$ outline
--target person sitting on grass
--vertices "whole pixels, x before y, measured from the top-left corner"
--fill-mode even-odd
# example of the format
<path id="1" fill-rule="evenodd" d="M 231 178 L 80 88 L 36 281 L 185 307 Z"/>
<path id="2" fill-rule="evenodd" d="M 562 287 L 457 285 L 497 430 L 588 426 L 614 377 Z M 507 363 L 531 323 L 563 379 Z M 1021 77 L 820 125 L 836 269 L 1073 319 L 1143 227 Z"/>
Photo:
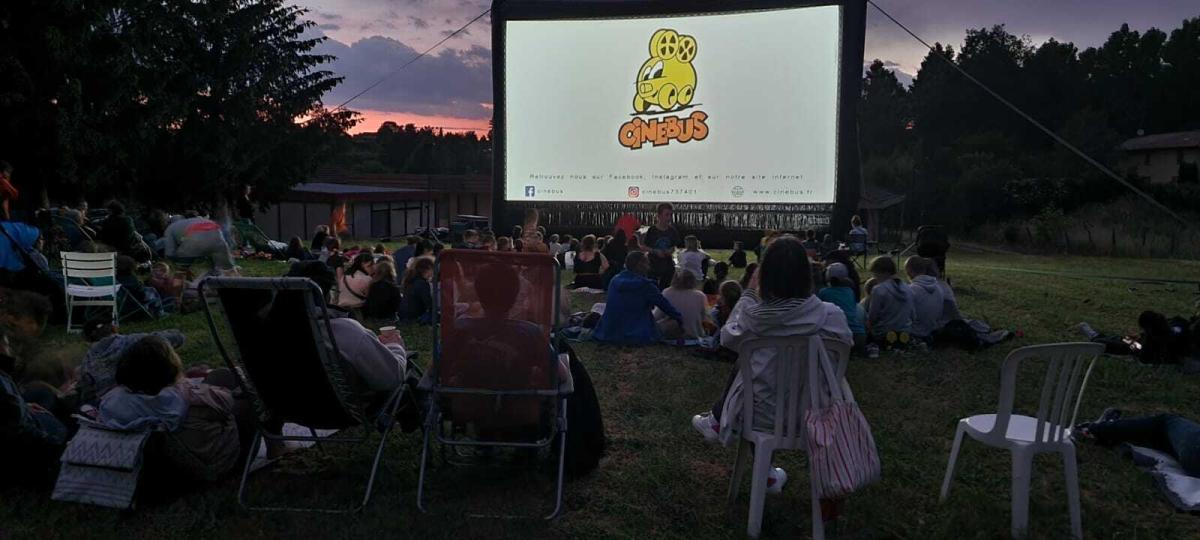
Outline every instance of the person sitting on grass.
<path id="1" fill-rule="evenodd" d="M 402 299 L 401 289 L 397 283 L 395 266 L 390 257 L 384 256 L 374 264 L 372 272 L 372 282 L 367 293 L 367 298 L 363 307 L 363 315 L 369 318 L 382 321 L 396 321 Z"/>
<path id="2" fill-rule="evenodd" d="M 421 241 L 420 237 L 410 235 L 405 238 L 405 245 L 398 249 L 392 254 L 394 265 L 398 272 L 402 273 L 407 267 L 409 260 L 416 255 L 417 247 Z"/>
<path id="3" fill-rule="evenodd" d="M 739 280 L 739 285 L 744 289 L 748 288 L 750 280 L 757 271 L 759 264 L 757 263 L 749 263 L 746 268 L 742 276 Z"/>
<path id="4" fill-rule="evenodd" d="M 735 241 L 733 244 L 733 251 L 729 258 L 729 264 L 734 268 L 746 268 L 747 264 L 747 254 L 743 249 L 743 245 L 741 241 Z"/>
<path id="5" fill-rule="evenodd" d="M 547 245 L 550 255 L 556 257 L 564 250 L 564 245 L 560 241 L 560 234 L 551 234 L 547 242 Z"/>
<path id="6" fill-rule="evenodd" d="M 403 296 L 399 313 L 401 320 L 410 321 L 415 321 L 421 324 L 431 324 L 432 320 L 433 300 L 431 290 L 431 284 L 434 268 L 434 260 L 429 257 L 421 257 L 413 260 L 412 267 L 406 272 L 402 282 Z"/>
<path id="7" fill-rule="evenodd" d="M 374 265 L 374 258 L 372 254 L 367 252 L 363 252 L 356 255 L 350 267 L 341 273 L 338 277 L 338 291 L 335 305 L 344 309 L 351 309 L 360 308 L 365 304 L 370 287 L 373 282 L 372 273 Z"/>
<path id="8" fill-rule="evenodd" d="M 818 257 L 820 245 L 816 238 L 816 231 L 811 229 L 805 232 L 805 237 L 803 244 L 809 257 L 814 259 Z"/>
<path id="9" fill-rule="evenodd" d="M 152 287 L 145 287 L 136 275 L 135 271 L 138 263 L 131 257 L 123 255 L 117 255 L 115 262 L 115 278 L 120 287 L 119 295 L 133 302 L 121 302 L 121 310 L 120 314 L 123 319 L 129 317 L 137 317 L 145 314 L 139 305 L 145 308 L 151 318 L 161 317 L 164 313 L 163 302 L 156 289 Z"/>
<path id="10" fill-rule="evenodd" d="M 918 256 L 912 256 L 905 261 L 905 271 L 911 282 L 909 286 L 912 293 L 913 310 L 911 330 L 912 336 L 925 343 L 929 342 L 934 334 L 940 330 L 945 304 L 943 289 L 937 280 L 935 266 L 932 260 Z"/>
<path id="11" fill-rule="evenodd" d="M 863 351 L 866 345 L 866 331 L 863 320 L 859 318 L 859 311 L 850 282 L 849 272 L 845 264 L 839 263 L 831 263 L 825 269 L 825 278 L 828 284 L 818 292 L 818 297 L 823 301 L 833 304 L 842 310 L 846 317 L 848 325 L 853 335 L 855 351 Z"/>
<path id="12" fill-rule="evenodd" d="M 713 310 L 714 318 L 718 328 L 722 327 L 727 323 L 734 308 L 743 293 L 743 289 L 739 282 L 731 280 L 727 280 L 719 286 L 718 300 Z"/>
<path id="13" fill-rule="evenodd" d="M 463 234 L 460 242 L 452 247 L 459 249 L 477 249 L 481 247 L 480 240 L 480 234 L 478 230 L 472 229 L 467 229 Z"/>
<path id="14" fill-rule="evenodd" d="M 609 265 L 602 277 L 602 289 L 607 289 L 610 281 L 624 269 L 624 263 L 629 251 L 627 239 L 625 231 L 619 228 L 615 230 L 611 239 L 601 251 Z"/>
<path id="15" fill-rule="evenodd" d="M 299 261 L 305 261 L 315 258 L 309 250 L 304 247 L 302 239 L 298 236 L 293 236 L 290 240 L 285 255 L 289 260 L 293 259 Z"/>
<path id="16" fill-rule="evenodd" d="M 818 298 L 812 292 L 812 274 L 806 250 L 799 239 L 790 235 L 783 235 L 771 243 L 763 254 L 762 263 L 720 333 L 721 345 L 735 351 L 747 341 L 765 337 L 810 336 L 833 340 L 849 345 L 853 343 L 852 333 L 841 309 Z M 737 443 L 742 425 L 742 394 L 749 388 L 754 393 L 755 429 L 769 430 L 773 428 L 775 411 L 774 364 L 778 351 L 759 350 L 750 360 L 754 381 L 744 381 L 736 366 L 729 377 L 726 389 L 708 412 L 695 415 L 691 424 L 707 440 L 727 445 Z M 777 466 L 768 471 L 767 493 L 779 493 L 788 479 L 786 472 Z M 836 519 L 841 500 L 821 500 L 821 507 L 826 521 Z"/>
<path id="17" fill-rule="evenodd" d="M 54 477 L 69 431 L 65 422 L 54 413 L 57 404 L 43 401 L 30 390 L 22 391 L 17 382 L 23 371 L 21 342 L 30 342 L 40 336 L 54 307 L 45 297 L 26 291 L 0 289 L 0 439 L 7 466 L 0 475 L 0 486 L 15 484 L 42 487 L 49 485 Z M 47 393 L 44 397 L 53 398 L 54 393 Z"/>
<path id="18" fill-rule="evenodd" d="M 82 334 L 85 340 L 91 344 L 80 365 L 80 375 L 77 388 L 80 405 L 96 405 L 103 396 L 116 385 L 116 373 L 118 364 L 128 349 L 145 338 L 153 336 L 164 340 L 177 350 L 186 343 L 185 335 L 178 329 L 163 330 L 151 333 L 119 334 L 117 329 L 108 318 L 88 321 L 83 328 Z"/>
<path id="19" fill-rule="evenodd" d="M 342 244 L 340 239 L 336 237 L 329 237 L 326 241 L 325 247 L 322 251 L 321 260 L 326 263 L 329 268 L 336 273 L 344 270 L 347 260 L 345 255 L 342 251 Z"/>
<path id="20" fill-rule="evenodd" d="M 597 341 L 627 345 L 645 345 L 659 342 L 662 337 L 656 324 L 652 309 L 657 306 L 670 318 L 681 324 L 684 316 L 663 296 L 655 281 L 646 276 L 651 267 L 645 251 L 632 251 L 627 256 L 624 270 L 612 279 L 609 285 L 605 311 L 593 332 L 593 336 Z"/>
<path id="21" fill-rule="evenodd" d="M 152 254 L 150 249 L 138 233 L 131 217 L 127 215 L 124 205 L 114 199 L 107 206 L 109 213 L 98 235 L 98 240 L 109 246 L 118 253 L 132 257 L 139 262 L 145 262 L 150 260 Z"/>
<path id="22" fill-rule="evenodd" d="M 700 248 L 700 243 L 697 237 L 693 235 L 689 235 L 684 238 L 685 249 L 680 252 L 678 256 L 681 268 L 692 274 L 697 282 L 702 281 L 706 275 L 708 266 L 712 259 L 709 255 Z"/>
<path id="23" fill-rule="evenodd" d="M 549 248 L 545 242 L 545 235 L 544 228 L 539 227 L 540 213 L 536 208 L 527 208 L 525 212 L 521 238 L 522 242 L 522 251 L 532 253 L 543 253 L 550 254 Z M 552 256 L 557 255 L 555 252 Z"/>
<path id="24" fill-rule="evenodd" d="M 818 249 L 818 255 L 823 258 L 827 255 L 838 250 L 838 244 L 833 239 L 833 235 L 826 233 Z"/>
<path id="25" fill-rule="evenodd" d="M 1120 410 L 1110 407 L 1105 410 L 1098 420 L 1078 425 L 1071 434 L 1075 440 L 1094 442 L 1106 446 L 1126 444 L 1148 448 L 1167 454 L 1176 459 L 1185 473 L 1194 478 L 1200 478 L 1200 423 L 1177 414 L 1162 414 L 1132 418 L 1123 418 Z"/>
<path id="26" fill-rule="evenodd" d="M 704 323 L 710 320 L 707 308 L 707 299 L 704 293 L 696 289 L 696 277 L 685 268 L 679 268 L 671 285 L 661 293 L 682 316 L 682 321 L 669 317 L 663 310 L 656 308 L 654 314 L 661 333 L 666 339 L 697 339 L 708 335 L 704 328 Z"/>
<path id="27" fill-rule="evenodd" d="M 497 244 L 496 237 L 491 233 L 486 233 L 480 236 L 480 245 L 479 249 L 486 251 L 497 251 Z"/>
<path id="28" fill-rule="evenodd" d="M 502 252 L 513 252 L 513 238 L 506 236 L 501 237 L 497 238 L 496 245 L 496 250 Z"/>
<path id="29" fill-rule="evenodd" d="M 888 256 L 880 256 L 873 259 L 868 268 L 877 283 L 871 293 L 867 311 L 867 328 L 869 336 L 868 354 L 873 344 L 877 355 L 879 345 L 893 346 L 908 344 L 912 327 L 913 301 L 911 289 L 896 276 L 897 270 L 894 259 Z"/>
<path id="30" fill-rule="evenodd" d="M 574 268 L 575 278 L 570 288 L 587 287 L 597 289 L 603 288 L 603 274 L 607 271 L 609 263 L 605 256 L 597 250 L 595 235 L 586 235 L 580 243 L 580 250 L 574 260 Z"/>
<path id="31" fill-rule="evenodd" d="M 326 242 L 330 236 L 329 231 L 329 227 L 326 225 L 318 225 L 315 229 L 313 237 L 311 241 L 310 250 L 315 253 L 320 252 L 326 248 Z"/>

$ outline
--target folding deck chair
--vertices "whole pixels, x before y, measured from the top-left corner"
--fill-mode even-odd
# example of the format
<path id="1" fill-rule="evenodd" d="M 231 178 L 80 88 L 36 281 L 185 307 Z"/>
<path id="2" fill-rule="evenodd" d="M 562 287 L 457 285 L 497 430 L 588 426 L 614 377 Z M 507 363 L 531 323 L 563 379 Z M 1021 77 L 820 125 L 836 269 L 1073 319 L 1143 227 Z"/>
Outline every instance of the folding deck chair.
<path id="1" fill-rule="evenodd" d="M 557 472 L 554 508 L 544 519 L 556 518 L 562 507 L 567 416 L 567 397 L 573 390 L 570 375 L 554 347 L 555 316 L 558 307 L 559 273 L 554 259 L 543 254 L 502 253 L 471 250 L 449 250 L 442 253 L 435 269 L 434 295 L 435 321 L 434 355 L 427 382 L 430 390 L 418 489 L 418 508 L 426 512 L 425 489 L 431 446 L 434 440 L 443 447 L 496 447 L 514 449 L 551 449 L 558 442 Z M 474 436 L 465 436 L 468 427 L 473 428 Z"/>
<path id="2" fill-rule="evenodd" d="M 373 431 L 379 431 L 380 438 L 361 504 L 350 508 L 252 507 L 246 501 L 246 487 L 253 459 L 247 460 L 238 491 L 239 504 L 252 510 L 339 512 L 358 512 L 369 502 L 380 460 L 406 387 L 401 384 L 373 415 L 368 412 L 368 403 L 349 387 L 340 363 L 327 309 L 321 289 L 308 278 L 260 278 L 208 277 L 199 284 L 199 291 L 212 335 L 220 353 L 243 387 L 254 398 L 258 415 L 258 427 L 249 456 L 255 456 L 263 439 L 274 441 L 310 441 L 319 443 L 360 443 L 369 440 Z M 312 436 L 287 436 L 268 433 L 263 427 L 266 420 L 295 423 L 308 428 Z M 365 429 L 362 437 L 316 437 L 315 429 L 343 430 L 357 426 Z M 419 378 L 420 370 L 410 360 L 407 374 Z M 231 335 L 226 338 L 216 324 L 219 315 Z M 232 348 L 226 346 L 231 338 Z"/>

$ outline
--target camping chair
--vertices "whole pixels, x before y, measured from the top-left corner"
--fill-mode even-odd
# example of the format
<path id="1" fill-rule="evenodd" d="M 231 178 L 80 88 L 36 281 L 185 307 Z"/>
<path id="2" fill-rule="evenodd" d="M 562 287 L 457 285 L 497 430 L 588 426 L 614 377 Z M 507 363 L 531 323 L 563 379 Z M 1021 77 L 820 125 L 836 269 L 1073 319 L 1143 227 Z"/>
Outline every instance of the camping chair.
<path id="1" fill-rule="evenodd" d="M 559 272 L 554 259 L 545 255 L 469 250 L 448 250 L 439 256 L 434 284 L 435 339 L 433 360 L 427 384 L 430 390 L 418 487 L 418 507 L 426 512 L 424 493 L 432 441 L 436 440 L 444 450 L 454 447 L 492 447 L 533 450 L 550 449 L 558 438 L 557 481 L 554 508 L 544 519 L 554 519 L 562 509 L 567 399 L 572 390 L 570 375 L 560 375 L 561 362 L 553 344 L 556 314 L 558 308 Z M 465 437 L 453 427 L 474 426 L 477 437 Z"/>
<path id="2" fill-rule="evenodd" d="M 821 381 L 826 379 L 820 374 L 821 366 L 817 359 L 809 357 L 811 335 L 751 339 L 739 347 L 737 365 L 743 381 L 740 441 L 737 451 L 728 497 L 731 505 L 736 502 L 744 469 L 743 455 L 751 444 L 754 448 L 752 470 L 751 495 L 747 531 L 748 537 L 757 538 L 760 534 L 767 487 L 768 472 L 771 466 L 773 452 L 780 450 L 806 450 L 804 411 L 817 409 L 823 403 L 814 403 L 807 386 L 814 380 Z M 775 400 L 774 425 L 769 431 L 755 427 L 752 357 L 760 348 L 775 351 L 774 365 L 775 373 L 766 375 L 774 378 Z M 844 381 L 844 376 L 850 353 L 850 345 L 827 339 L 821 339 L 829 356 L 830 367 L 835 370 L 834 379 L 840 383 L 845 399 L 852 401 L 853 397 Z M 812 503 L 812 537 L 816 540 L 825 538 L 820 503 L 815 482 L 810 482 Z M 818 400 L 823 400 L 828 395 L 827 391 L 818 392 Z M 814 477 L 813 462 L 810 458 L 810 478 Z"/>
<path id="3" fill-rule="evenodd" d="M 939 499 L 945 502 L 955 472 L 956 462 L 964 434 L 990 447 L 1010 450 L 1012 454 L 1012 501 L 1011 532 L 1014 538 L 1024 536 L 1027 527 L 1029 486 L 1034 455 L 1041 453 L 1053 452 L 1061 454 L 1063 460 L 1072 534 L 1076 538 L 1082 538 L 1082 532 L 1076 455 L 1071 435 L 1086 384 L 1097 357 L 1104 352 L 1104 345 L 1093 343 L 1060 343 L 1019 348 L 1009 354 L 1002 367 L 999 405 L 995 414 L 983 414 L 961 419 L 958 424 Z M 1017 375 L 1021 364 L 1035 358 L 1045 360 L 1047 365 L 1042 383 L 1036 417 L 1013 414 Z"/>
<path id="4" fill-rule="evenodd" d="M 233 245 L 240 246 L 244 246 L 248 245 L 256 251 L 269 253 L 276 256 L 282 256 L 286 248 L 286 244 L 275 242 L 253 223 L 245 220 L 233 220 L 233 227 L 237 237 Z"/>
<path id="5" fill-rule="evenodd" d="M 82 326 L 78 328 L 73 327 L 73 313 L 75 307 L 100 307 L 107 306 L 111 308 L 113 325 L 119 325 L 119 303 L 118 294 L 121 286 L 116 282 L 115 270 L 116 266 L 115 261 L 116 253 L 94 253 L 62 252 L 61 257 L 67 316 L 67 332 L 77 332 L 82 330 Z"/>
<path id="6" fill-rule="evenodd" d="M 253 507 L 247 503 L 246 488 L 253 458 L 247 460 L 238 491 L 239 505 L 253 510 L 339 512 L 358 512 L 369 502 L 384 447 L 395 421 L 395 414 L 404 395 L 405 385 L 398 386 L 374 415 L 368 413 L 369 404 L 350 388 L 342 368 L 327 309 L 320 288 L 307 278 L 270 278 L 208 277 L 198 287 L 207 320 L 218 350 L 245 390 L 254 398 L 258 413 L 258 427 L 249 456 L 255 456 L 262 441 L 308 441 L 320 443 L 361 443 L 370 440 L 372 431 L 379 431 L 380 437 L 361 504 L 350 508 Z M 278 423 L 291 422 L 308 428 L 312 436 L 288 436 L 269 433 L 262 427 L 268 418 Z M 365 429 L 362 437 L 316 437 L 315 429 L 342 430 L 357 426 Z M 217 325 L 218 309 L 231 337 L 223 339 Z M 419 373 L 419 369 L 409 361 L 410 373 Z"/>
<path id="7" fill-rule="evenodd" d="M 850 233 L 847 237 L 847 246 L 851 256 L 851 260 L 855 262 L 861 269 L 866 270 L 868 247 L 868 236 L 865 234 L 860 234 Z"/>

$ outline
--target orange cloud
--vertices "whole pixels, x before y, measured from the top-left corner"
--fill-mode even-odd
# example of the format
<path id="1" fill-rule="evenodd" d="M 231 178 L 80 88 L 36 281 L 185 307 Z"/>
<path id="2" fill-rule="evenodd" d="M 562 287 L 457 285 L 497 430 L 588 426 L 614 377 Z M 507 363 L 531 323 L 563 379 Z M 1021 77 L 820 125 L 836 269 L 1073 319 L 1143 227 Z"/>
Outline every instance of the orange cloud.
<path id="1" fill-rule="evenodd" d="M 488 119 L 474 119 L 445 116 L 436 116 L 387 111 L 367 110 L 357 110 L 361 115 L 362 121 L 350 130 L 351 134 L 370 132 L 376 132 L 383 122 L 391 121 L 400 125 L 413 124 L 419 128 L 426 126 L 459 132 L 473 131 L 482 136 L 488 132 Z"/>

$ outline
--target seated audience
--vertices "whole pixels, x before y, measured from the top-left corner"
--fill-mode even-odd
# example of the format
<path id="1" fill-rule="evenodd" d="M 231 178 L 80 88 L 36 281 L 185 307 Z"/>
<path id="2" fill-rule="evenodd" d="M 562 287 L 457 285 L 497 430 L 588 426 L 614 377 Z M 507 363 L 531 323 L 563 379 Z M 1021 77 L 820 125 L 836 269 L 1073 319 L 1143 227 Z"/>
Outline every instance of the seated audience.
<path id="1" fill-rule="evenodd" d="M 869 237 L 869 232 L 863 225 L 860 216 L 854 215 L 851 220 L 851 228 L 848 241 L 851 245 L 851 251 L 860 252 L 865 251 L 865 243 Z"/>
<path id="2" fill-rule="evenodd" d="M 487 233 L 480 236 L 480 245 L 479 249 L 487 251 L 497 251 L 497 243 L 496 238 L 492 233 Z"/>
<path id="3" fill-rule="evenodd" d="M 524 244 L 522 238 L 515 238 L 513 241 L 513 251 L 518 252 L 524 252 Z"/>
<path id="4" fill-rule="evenodd" d="M 823 258 L 827 255 L 838 250 L 838 244 L 833 239 L 832 234 L 825 234 L 818 250 L 819 256 Z"/>
<path id="5" fill-rule="evenodd" d="M 115 274 L 116 280 L 120 287 L 119 295 L 133 300 L 137 303 L 121 301 L 121 318 L 145 315 L 138 303 L 147 310 L 150 317 L 161 317 L 164 313 L 163 302 L 156 289 L 152 287 L 145 287 L 135 274 L 137 263 L 133 258 L 123 255 L 118 255 L 115 261 Z"/>
<path id="6" fill-rule="evenodd" d="M 366 302 L 363 307 L 363 315 L 369 318 L 385 321 L 394 321 L 397 317 L 402 300 L 401 287 L 397 284 L 396 269 L 392 260 L 385 256 L 374 264 L 372 272 L 372 282 L 368 290 Z"/>
<path id="7" fill-rule="evenodd" d="M 764 253 L 760 267 L 721 331 L 721 345 L 736 351 L 745 342 L 756 338 L 808 335 L 835 340 L 849 345 L 854 341 L 842 309 L 822 301 L 812 293 L 811 270 L 806 251 L 799 239 L 786 234 L 771 243 Z M 739 370 L 733 369 L 726 390 L 709 411 L 693 417 L 692 424 L 706 440 L 718 441 L 726 445 L 738 443 L 741 426 L 742 394 L 749 389 L 754 393 L 755 428 L 771 430 L 775 422 L 774 351 L 760 350 L 750 359 L 754 381 L 744 381 Z M 787 479 L 786 471 L 773 466 L 768 473 L 768 493 L 780 493 Z M 836 518 L 840 501 L 821 500 L 822 509 L 826 522 Z"/>
<path id="8" fill-rule="evenodd" d="M 169 225 L 164 232 L 164 252 L 167 258 L 193 259 L 206 257 L 211 259 L 214 269 L 223 271 L 234 269 L 233 257 L 224 232 L 219 224 L 202 216 L 177 220 Z"/>
<path id="9" fill-rule="evenodd" d="M 913 312 L 912 317 L 911 334 L 915 337 L 926 342 L 930 340 L 934 333 L 942 329 L 939 325 L 943 318 L 943 312 L 945 301 L 942 288 L 936 277 L 936 271 L 932 260 L 918 256 L 908 257 L 905 263 L 905 271 L 911 282 L 909 286 L 912 293 Z"/>
<path id="10" fill-rule="evenodd" d="M 315 253 L 319 253 L 326 248 L 326 243 L 329 237 L 329 227 L 326 225 L 318 225 L 315 229 L 314 235 L 311 241 L 310 250 Z"/>
<path id="11" fill-rule="evenodd" d="M 827 264 L 840 263 L 844 265 L 848 273 L 848 281 L 854 293 L 855 302 L 861 302 L 863 298 L 861 285 L 862 281 L 857 269 L 857 265 L 854 261 L 850 252 L 846 250 L 836 250 L 831 252 L 826 253 L 824 262 Z M 865 322 L 865 318 L 860 320 Z"/>
<path id="12" fill-rule="evenodd" d="M 335 305 L 344 309 L 353 309 L 360 308 L 365 304 L 370 287 L 373 282 L 372 273 L 374 265 L 374 256 L 369 253 L 360 253 L 355 256 L 349 268 L 341 272 L 337 279 L 338 287 Z"/>
<path id="13" fill-rule="evenodd" d="M 707 299 L 704 293 L 696 289 L 696 278 L 688 271 L 684 269 L 679 269 L 671 285 L 661 293 L 682 316 L 682 321 L 677 321 L 669 317 L 660 309 L 656 308 L 654 312 L 661 334 L 668 339 L 696 339 L 709 335 L 704 329 L 704 323 L 710 319 L 707 307 Z"/>
<path id="14" fill-rule="evenodd" d="M 813 259 L 817 258 L 819 252 L 820 244 L 816 238 L 816 231 L 811 229 L 805 232 L 805 238 L 803 242 L 803 245 L 809 257 Z"/>
<path id="15" fill-rule="evenodd" d="M 19 343 L 28 343 L 40 336 L 54 307 L 44 296 L 25 291 L 0 289 L 0 442 L 6 465 L 0 475 L 0 486 L 15 484 L 28 484 L 35 487 L 44 487 L 53 480 L 68 434 L 68 427 L 63 418 L 55 414 L 56 404 L 52 402 L 53 392 L 39 396 L 32 390 L 22 391 L 17 382 L 21 377 L 24 365 L 20 360 L 23 350 Z"/>
<path id="16" fill-rule="evenodd" d="M 453 246 L 458 249 L 478 249 L 482 247 L 480 241 L 480 232 L 474 229 L 468 229 L 463 233 L 461 241 L 457 244 Z"/>
<path id="17" fill-rule="evenodd" d="M 722 327 L 727 323 L 734 308 L 743 293 L 743 289 L 737 281 L 728 280 L 720 285 L 718 301 L 714 309 L 714 318 L 718 328 Z"/>
<path id="18" fill-rule="evenodd" d="M 759 266 L 759 263 L 749 263 L 746 268 L 739 282 L 743 289 L 749 288 L 749 283 Z"/>
<path id="19" fill-rule="evenodd" d="M 401 275 L 407 269 L 409 260 L 416 255 L 417 248 L 421 241 L 420 237 L 414 236 L 407 236 L 405 240 L 405 245 L 395 251 L 392 255 L 395 268 Z"/>
<path id="20" fill-rule="evenodd" d="M 608 242 L 602 252 L 608 264 L 607 270 L 602 277 L 602 284 L 600 288 L 606 289 L 613 278 L 624 269 L 624 262 L 628 253 L 628 245 L 625 232 L 621 229 L 616 229 L 610 242 Z"/>
<path id="21" fill-rule="evenodd" d="M 513 240 L 511 237 L 504 236 L 497 238 L 496 247 L 497 251 L 504 252 L 513 252 Z"/>
<path id="22" fill-rule="evenodd" d="M 564 246 L 560 241 L 560 235 L 556 234 L 552 234 L 549 238 L 547 245 L 550 255 L 556 257 L 564 251 Z"/>
<path id="23" fill-rule="evenodd" d="M 150 260 L 152 254 L 150 249 L 143 241 L 136 229 L 132 218 L 127 215 L 124 205 L 117 201 L 112 201 L 107 206 L 109 213 L 100 231 L 97 239 L 107 245 L 120 254 L 129 256 L 140 262 L 145 262 Z"/>
<path id="24" fill-rule="evenodd" d="M 403 296 L 399 313 L 401 320 L 416 321 L 422 324 L 430 324 L 432 320 L 433 302 L 431 284 L 434 268 L 434 260 L 429 257 L 420 257 L 412 260 L 412 267 L 406 272 L 402 282 Z"/>
<path id="25" fill-rule="evenodd" d="M 747 264 L 747 254 L 743 249 L 743 245 L 741 241 L 735 241 L 733 244 L 733 251 L 729 258 L 729 264 L 734 268 L 746 268 Z"/>
<path id="26" fill-rule="evenodd" d="M 155 290 L 160 298 L 164 299 L 173 298 L 179 298 L 186 284 L 172 273 L 171 268 L 166 262 L 158 261 L 153 264 L 151 268 L 151 275 L 146 283 Z"/>
<path id="27" fill-rule="evenodd" d="M 1170 455 L 1178 461 L 1186 474 L 1194 478 L 1200 478 L 1200 424 L 1185 417 L 1175 414 L 1163 414 L 1133 418 L 1123 418 L 1120 410 L 1108 407 L 1097 421 L 1078 425 L 1072 434 L 1075 439 L 1091 441 L 1107 446 L 1126 444 L 1148 448 Z"/>
<path id="28" fill-rule="evenodd" d="M 570 288 L 588 287 L 598 289 L 603 288 L 603 275 L 608 269 L 609 263 L 605 256 L 597 250 L 595 235 L 586 235 L 580 243 L 580 250 L 574 258 L 574 268 L 575 278 Z"/>
<path id="29" fill-rule="evenodd" d="M 299 261 L 309 260 L 315 258 L 309 250 L 304 247 L 302 239 L 297 236 L 293 236 L 290 240 L 285 255 L 289 260 L 293 259 Z"/>
<path id="30" fill-rule="evenodd" d="M 711 257 L 707 253 L 700 249 L 700 243 L 697 237 L 693 235 L 689 235 L 684 238 L 685 249 L 680 252 L 678 256 L 680 267 L 692 274 L 697 282 L 702 281 L 706 275 L 708 266 L 711 261 Z"/>
<path id="31" fill-rule="evenodd" d="M 833 304 L 843 311 L 852 334 L 856 350 L 862 350 L 866 343 L 866 330 L 863 322 L 859 317 L 858 308 L 853 289 L 850 285 L 849 271 L 843 263 L 832 263 L 825 268 L 825 279 L 829 285 L 818 292 L 818 297 L 823 301 Z"/>
<path id="32" fill-rule="evenodd" d="M 522 242 L 522 252 L 539 253 L 545 253 L 549 254 L 549 248 L 545 242 L 545 233 L 544 229 L 538 225 L 540 214 L 536 208 L 527 208 L 525 212 L 521 238 Z"/>
<path id="33" fill-rule="evenodd" d="M 718 262 L 713 266 L 714 272 L 714 278 L 718 283 L 722 283 L 728 279 L 730 265 L 724 261 Z"/>
<path id="34" fill-rule="evenodd" d="M 643 251 L 632 251 L 627 256 L 624 270 L 612 279 L 609 285 L 605 311 L 593 332 L 593 336 L 597 341 L 629 345 L 642 345 L 656 343 L 662 339 L 651 308 L 658 307 L 670 318 L 682 324 L 683 316 L 663 295 L 657 286 L 657 282 L 647 277 L 650 267 L 649 259 Z"/>
<path id="35" fill-rule="evenodd" d="M 912 290 L 896 276 L 897 269 L 894 259 L 888 256 L 880 256 L 871 261 L 869 270 L 877 283 L 870 295 L 870 300 L 867 311 L 867 327 L 869 338 L 875 345 L 882 344 L 890 345 L 905 344 L 912 330 L 913 300 Z"/>
<path id="36" fill-rule="evenodd" d="M 381 243 L 377 243 L 373 248 L 372 253 L 377 259 L 381 257 L 388 256 L 389 254 L 385 245 Z"/>
<path id="37" fill-rule="evenodd" d="M 84 326 L 82 334 L 85 340 L 91 344 L 81 363 L 77 391 L 80 404 L 97 405 L 101 397 L 115 385 L 115 376 L 118 364 L 128 349 L 145 338 L 154 336 L 164 340 L 177 349 L 183 346 L 186 340 L 183 332 L 173 329 L 149 333 L 119 334 L 117 328 L 113 326 L 109 319 L 88 321 Z"/>

